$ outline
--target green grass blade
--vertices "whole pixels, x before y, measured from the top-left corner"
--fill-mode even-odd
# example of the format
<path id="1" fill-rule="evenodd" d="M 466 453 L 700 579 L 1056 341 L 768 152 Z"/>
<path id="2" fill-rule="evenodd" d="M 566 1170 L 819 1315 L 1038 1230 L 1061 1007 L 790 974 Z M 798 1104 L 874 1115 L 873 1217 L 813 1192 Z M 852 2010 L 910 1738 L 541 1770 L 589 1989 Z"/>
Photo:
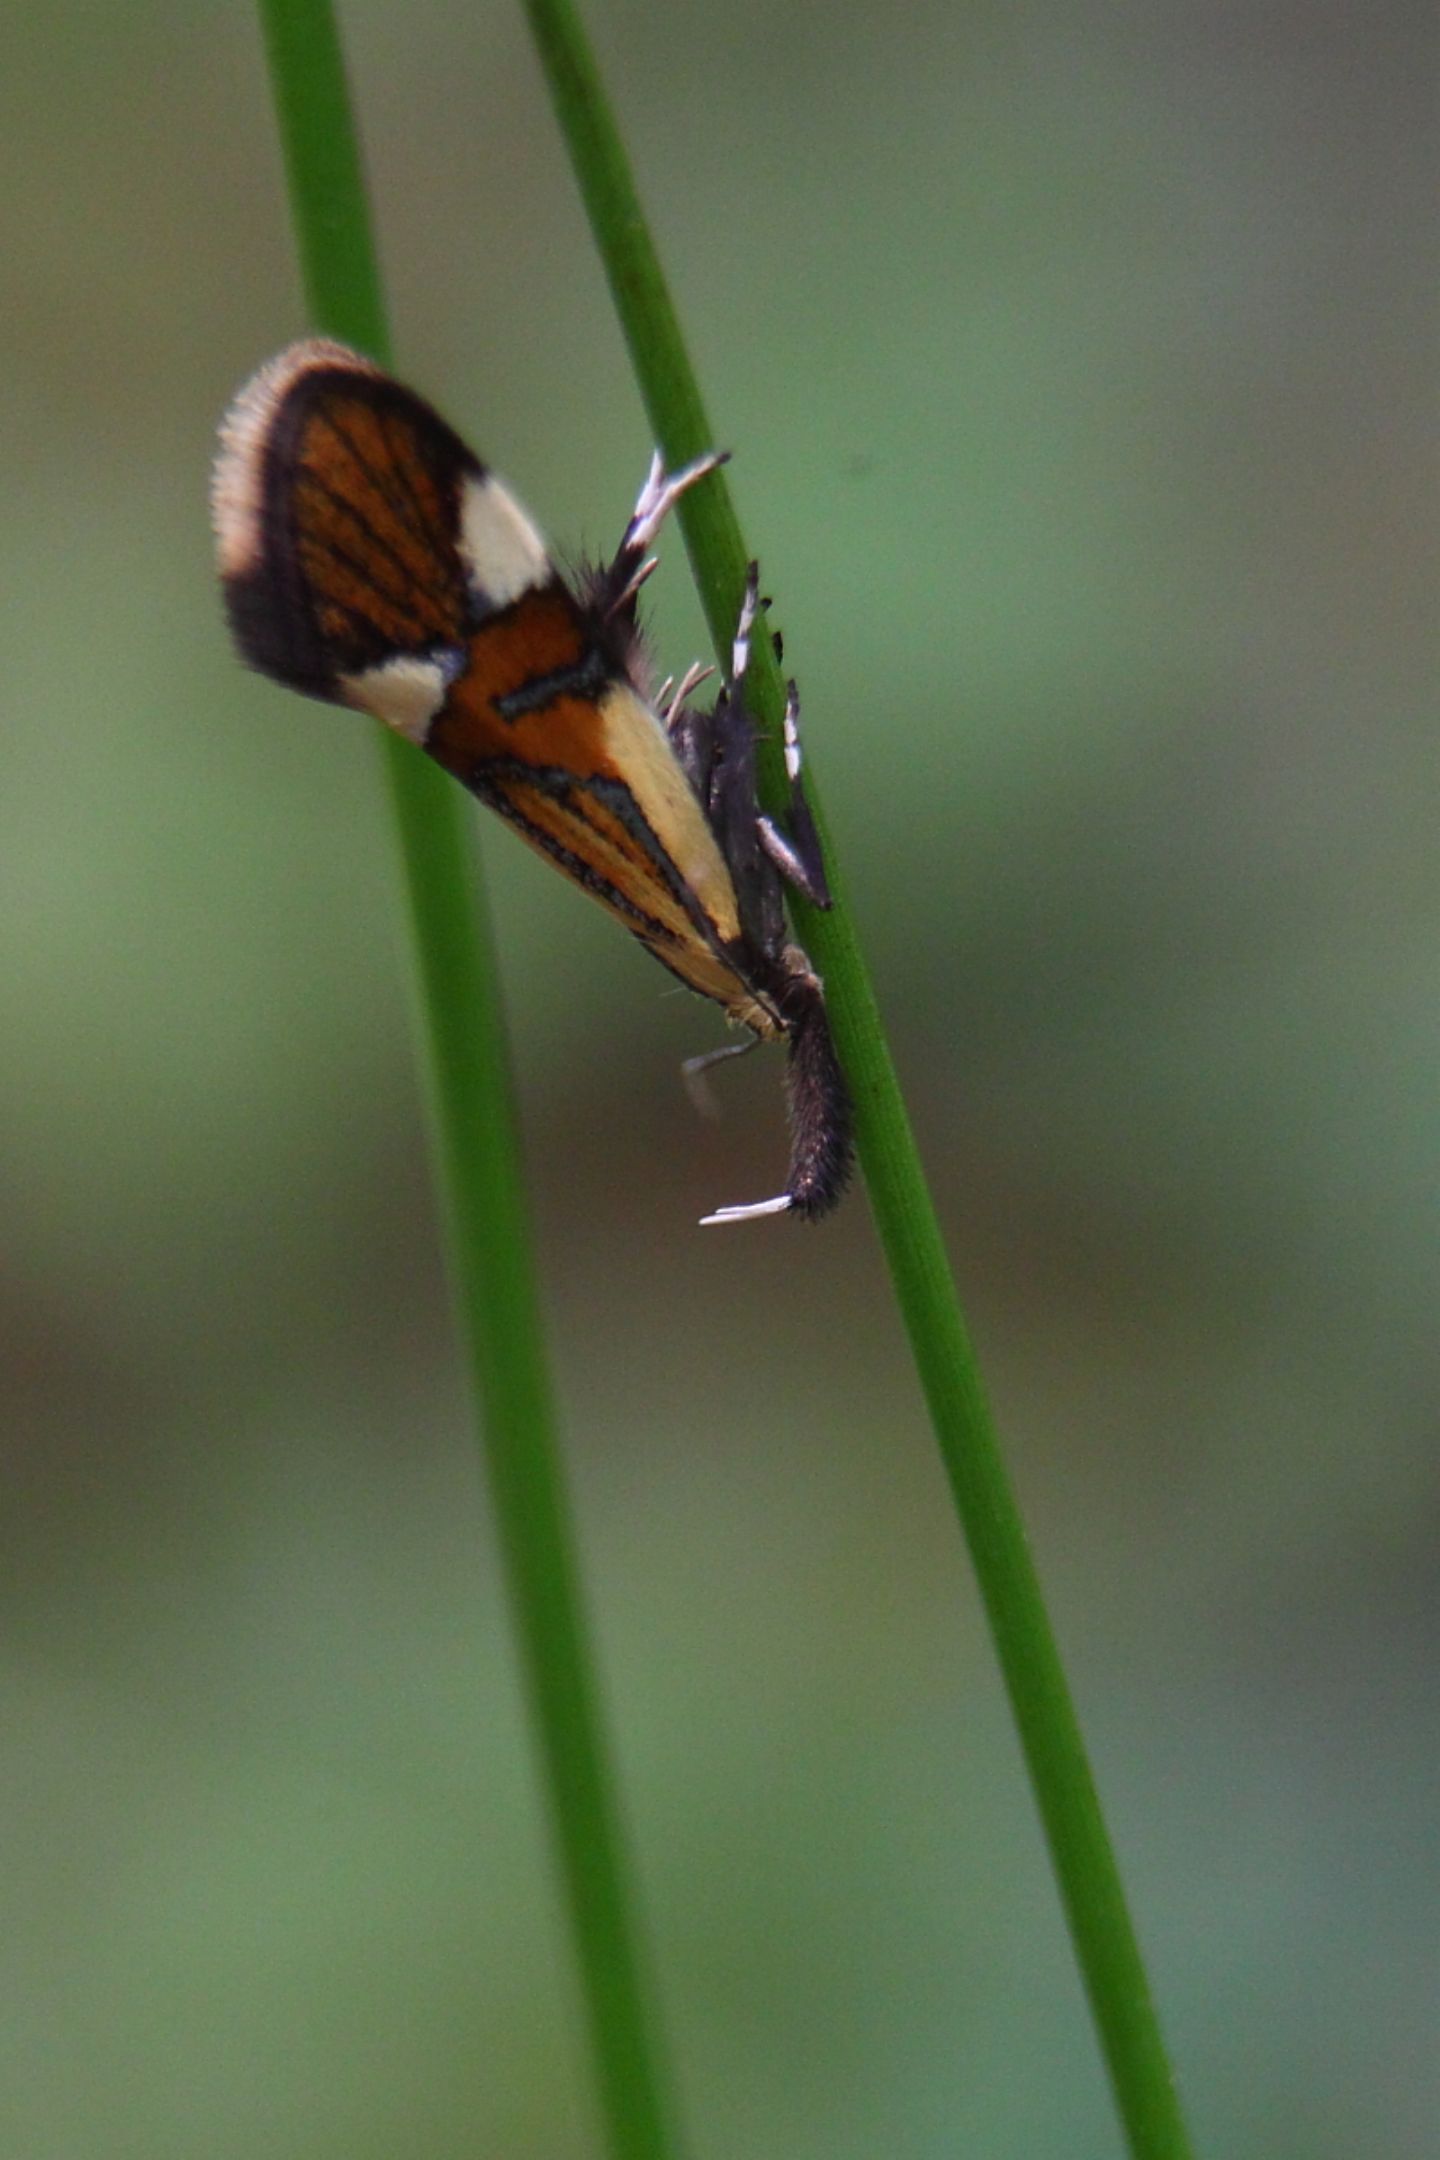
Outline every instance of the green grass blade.
<path id="1" fill-rule="evenodd" d="M 837 904 L 829 915 L 798 906 L 799 932 L 824 975 L 837 1043 L 854 1092 L 860 1159 L 906 1327 L 986 1608 L 1078 1958 L 1134 2160 L 1187 2160 L 1191 2151 L 1148 1982 L 1059 1654 L 960 1308 L 941 1235 L 827 835 L 826 853 Z M 525 7 L 658 444 L 672 468 L 713 446 L 715 440 L 594 56 L 571 0 L 525 0 Z M 725 664 L 749 555 L 721 471 L 682 498 L 679 515 L 717 654 Z M 768 729 L 760 751 L 771 800 L 783 800 L 779 721 L 784 691 L 767 640 L 758 639 L 751 655 L 754 702 Z"/>
<path id="2" fill-rule="evenodd" d="M 559 1459 L 497 981 L 463 796 L 430 762 L 387 734 L 382 748 L 407 889 L 436 1161 L 458 1317 L 482 1414 L 485 1457 L 532 1716 L 538 1738 L 581 1971 L 610 2149 L 616 2160 L 675 2160 L 679 2152 L 640 1955 L 636 1909 L 605 1748 Z M 354 125 L 331 0 L 260 0 L 292 207 L 310 311 L 316 326 L 388 361 L 388 335 Z"/>

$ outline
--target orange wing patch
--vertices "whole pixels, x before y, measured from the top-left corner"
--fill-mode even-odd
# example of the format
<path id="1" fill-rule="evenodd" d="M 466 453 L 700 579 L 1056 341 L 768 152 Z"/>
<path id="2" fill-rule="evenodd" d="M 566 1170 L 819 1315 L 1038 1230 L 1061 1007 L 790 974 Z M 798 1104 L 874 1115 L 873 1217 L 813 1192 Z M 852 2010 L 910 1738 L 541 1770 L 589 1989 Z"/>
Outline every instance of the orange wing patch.
<path id="1" fill-rule="evenodd" d="M 464 666 L 426 742 L 427 750 L 466 783 L 478 762 L 501 755 L 547 766 L 562 765 L 584 778 L 606 767 L 602 734 L 594 693 L 604 680 L 603 668 L 592 657 L 589 637 L 572 596 L 557 580 L 529 591 L 473 631 L 467 643 Z"/>
<path id="2" fill-rule="evenodd" d="M 498 763 L 472 784 L 536 848 L 550 857 L 576 882 L 588 889 L 679 978 L 766 1038 L 784 1032 L 778 1016 L 724 953 L 712 926 L 679 882 L 673 866 L 636 832 L 648 832 L 623 786 L 610 786 L 603 794 L 560 773 L 537 774 Z"/>
<path id="3" fill-rule="evenodd" d="M 291 501 L 298 564 L 310 589 L 321 633 L 343 643 L 361 626 L 380 643 L 397 652 L 463 638 L 468 596 L 447 524 L 453 528 L 453 507 L 396 415 L 360 398 L 334 395 L 323 405 L 317 405 L 300 428 Z"/>
<path id="4" fill-rule="evenodd" d="M 557 858 L 579 882 L 587 884 L 635 931 L 669 940 L 696 940 L 697 933 L 688 911 L 657 868 L 656 862 L 609 808 L 584 787 L 564 780 L 550 785 L 522 771 L 501 768 L 486 778 L 485 790 L 534 843 Z"/>

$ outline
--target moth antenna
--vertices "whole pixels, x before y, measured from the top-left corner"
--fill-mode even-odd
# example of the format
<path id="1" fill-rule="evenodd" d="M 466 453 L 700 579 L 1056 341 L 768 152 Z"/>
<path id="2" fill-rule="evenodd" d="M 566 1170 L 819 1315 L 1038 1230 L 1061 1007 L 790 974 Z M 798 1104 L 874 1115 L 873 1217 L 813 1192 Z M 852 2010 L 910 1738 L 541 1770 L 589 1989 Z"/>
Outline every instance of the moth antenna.
<path id="1" fill-rule="evenodd" d="M 720 1107 L 707 1078 L 709 1071 L 719 1064 L 750 1053 L 758 1044 L 760 1037 L 752 1035 L 745 1041 L 728 1044 L 684 1060 L 681 1069 L 683 1081 L 693 1104 L 702 1116 L 714 1121 L 720 1114 Z"/>

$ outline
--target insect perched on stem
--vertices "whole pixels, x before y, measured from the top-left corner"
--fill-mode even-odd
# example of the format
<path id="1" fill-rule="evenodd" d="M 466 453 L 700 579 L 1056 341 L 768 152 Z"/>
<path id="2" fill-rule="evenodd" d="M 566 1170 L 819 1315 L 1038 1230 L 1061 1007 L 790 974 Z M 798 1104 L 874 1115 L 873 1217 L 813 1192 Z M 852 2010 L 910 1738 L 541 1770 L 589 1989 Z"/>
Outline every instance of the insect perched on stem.
<path id="1" fill-rule="evenodd" d="M 836 1204 L 851 1170 L 850 1106 L 814 968 L 786 931 L 782 888 L 789 882 L 820 908 L 830 904 L 816 831 L 802 790 L 797 695 L 791 683 L 784 724 L 789 803 L 785 826 L 761 812 L 756 795 L 754 726 L 745 704 L 746 666 L 761 604 L 753 565 L 736 630 L 730 674 L 710 711 L 689 702 L 706 669 L 655 690 L 638 622 L 638 593 L 655 565 L 650 543 L 678 497 L 721 462 L 712 455 L 668 476 L 657 454 L 613 560 L 567 582 L 522 507 L 427 403 L 347 347 L 318 338 L 284 350 L 245 385 L 225 418 L 212 491 L 219 565 L 231 627 L 245 660 L 303 694 L 367 711 L 424 750 L 602 902 L 681 982 L 718 1003 L 750 1040 L 690 1061 L 688 1074 L 764 1039 L 787 1041 L 792 1153 L 786 1189 L 772 1200 L 718 1209 L 706 1224 L 788 1212 L 814 1220 Z"/>

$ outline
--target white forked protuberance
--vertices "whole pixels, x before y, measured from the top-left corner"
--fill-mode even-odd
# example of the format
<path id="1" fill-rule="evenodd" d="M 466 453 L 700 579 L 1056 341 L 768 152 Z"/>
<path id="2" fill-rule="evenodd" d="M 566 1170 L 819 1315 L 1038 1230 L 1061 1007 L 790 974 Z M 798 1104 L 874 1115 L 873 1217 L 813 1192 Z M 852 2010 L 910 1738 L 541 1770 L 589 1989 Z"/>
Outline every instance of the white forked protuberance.
<path id="1" fill-rule="evenodd" d="M 700 1219 L 700 1227 L 757 1219 L 791 1211 L 794 1204 L 790 1194 L 783 1194 L 765 1201 L 724 1207 Z"/>
<path id="2" fill-rule="evenodd" d="M 667 476 L 660 453 L 656 450 L 622 543 L 623 551 L 643 551 L 651 544 L 665 518 L 685 491 L 725 461 L 724 454 L 711 452 L 697 459 L 674 475 Z"/>

